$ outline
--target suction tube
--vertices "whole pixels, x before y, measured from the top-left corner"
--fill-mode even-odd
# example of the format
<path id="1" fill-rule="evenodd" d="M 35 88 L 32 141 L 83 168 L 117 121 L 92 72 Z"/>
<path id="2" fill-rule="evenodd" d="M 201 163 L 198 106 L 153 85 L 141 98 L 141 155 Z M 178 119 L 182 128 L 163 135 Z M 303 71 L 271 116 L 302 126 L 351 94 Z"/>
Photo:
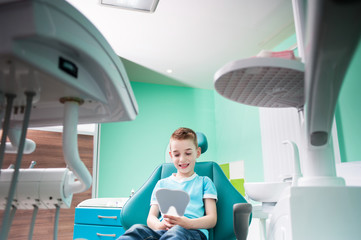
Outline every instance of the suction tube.
<path id="1" fill-rule="evenodd" d="M 33 210 L 32 218 L 29 230 L 28 239 L 28 240 L 32 240 L 34 225 L 35 225 L 36 217 L 38 212 L 38 208 L 39 209 L 37 205 L 33 205 L 34 209 Z"/>
<path id="2" fill-rule="evenodd" d="M 57 240 L 58 238 L 58 226 L 59 218 L 60 206 L 56 205 L 55 218 L 54 223 L 53 236 L 53 240 Z"/>
<path id="3" fill-rule="evenodd" d="M 17 153 L 19 144 L 20 135 L 21 133 L 20 129 L 16 128 L 10 128 L 9 130 L 8 137 L 10 140 L 10 142 L 7 142 L 6 145 L 6 152 L 9 153 Z M 23 154 L 29 154 L 35 151 L 36 145 L 37 144 L 33 141 L 29 139 L 25 139 L 24 149 L 23 150 Z"/>
<path id="4" fill-rule="evenodd" d="M 79 180 L 68 184 L 65 182 L 64 189 L 64 193 L 65 197 L 69 197 L 72 193 L 78 193 L 86 191 L 91 186 L 92 182 L 92 178 L 88 170 L 85 165 L 81 160 L 78 151 L 77 127 L 78 121 L 78 109 L 81 102 L 75 99 L 67 99 L 63 101 L 64 105 L 64 111 L 63 134 L 63 151 L 64 157 L 69 169 L 71 170 L 78 179 Z"/>

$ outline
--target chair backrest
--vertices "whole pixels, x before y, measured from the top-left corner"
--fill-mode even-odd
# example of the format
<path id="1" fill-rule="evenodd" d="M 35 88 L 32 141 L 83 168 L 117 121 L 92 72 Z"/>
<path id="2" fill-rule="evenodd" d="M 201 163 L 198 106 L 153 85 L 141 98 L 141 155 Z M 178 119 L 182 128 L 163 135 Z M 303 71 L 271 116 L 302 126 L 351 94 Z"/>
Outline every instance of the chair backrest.
<path id="1" fill-rule="evenodd" d="M 235 235 L 233 229 L 233 205 L 237 203 L 244 203 L 248 202 L 244 198 L 233 186 L 227 178 L 218 164 L 214 162 L 197 162 L 195 166 L 195 172 L 200 176 L 208 176 L 214 183 L 216 187 L 218 196 L 217 207 L 217 213 L 218 217 L 216 226 L 212 229 L 209 230 L 209 239 L 213 240 L 235 239 Z M 172 163 L 165 163 L 158 166 L 146 182 L 125 204 L 121 212 L 121 218 L 122 226 L 126 229 L 137 223 L 146 224 L 146 222 L 150 207 L 150 200 L 152 192 L 158 180 L 165 178 L 176 172 L 176 169 Z"/>

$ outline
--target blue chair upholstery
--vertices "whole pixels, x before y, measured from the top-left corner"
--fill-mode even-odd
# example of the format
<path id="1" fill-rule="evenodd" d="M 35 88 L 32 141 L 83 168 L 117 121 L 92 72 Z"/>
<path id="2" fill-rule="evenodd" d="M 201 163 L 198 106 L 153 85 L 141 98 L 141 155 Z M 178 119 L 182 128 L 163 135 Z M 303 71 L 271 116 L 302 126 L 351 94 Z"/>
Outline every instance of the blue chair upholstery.
<path id="1" fill-rule="evenodd" d="M 216 226 L 212 229 L 209 230 L 209 235 L 211 240 L 223 240 L 236 239 L 233 228 L 233 205 L 239 203 L 246 203 L 246 201 L 242 195 L 235 189 L 227 178 L 218 164 L 214 162 L 197 162 L 195 166 L 195 172 L 201 176 L 207 176 L 212 179 L 217 189 L 218 196 L 217 207 L 217 213 L 218 217 Z M 122 225 L 126 230 L 134 224 L 146 224 L 148 214 L 150 207 L 150 200 L 152 192 L 158 180 L 165 178 L 176 172 L 176 169 L 172 163 L 165 163 L 158 166 L 146 182 L 125 204 L 121 212 L 121 219 Z M 251 216 L 249 222 L 251 221 Z"/>

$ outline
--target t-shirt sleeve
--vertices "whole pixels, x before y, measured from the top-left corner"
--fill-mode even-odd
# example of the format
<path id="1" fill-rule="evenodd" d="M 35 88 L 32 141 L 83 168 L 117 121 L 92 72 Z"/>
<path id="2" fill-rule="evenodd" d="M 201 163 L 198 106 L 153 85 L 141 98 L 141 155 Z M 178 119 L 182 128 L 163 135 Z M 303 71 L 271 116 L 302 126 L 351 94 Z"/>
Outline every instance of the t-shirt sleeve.
<path id="1" fill-rule="evenodd" d="M 158 205 L 157 199 L 156 198 L 155 193 L 160 187 L 160 182 L 159 180 L 153 190 L 151 197 L 150 205 Z"/>
<path id="2" fill-rule="evenodd" d="M 209 198 L 217 200 L 217 191 L 215 186 L 211 179 L 208 177 L 204 177 L 203 190 L 203 198 Z"/>

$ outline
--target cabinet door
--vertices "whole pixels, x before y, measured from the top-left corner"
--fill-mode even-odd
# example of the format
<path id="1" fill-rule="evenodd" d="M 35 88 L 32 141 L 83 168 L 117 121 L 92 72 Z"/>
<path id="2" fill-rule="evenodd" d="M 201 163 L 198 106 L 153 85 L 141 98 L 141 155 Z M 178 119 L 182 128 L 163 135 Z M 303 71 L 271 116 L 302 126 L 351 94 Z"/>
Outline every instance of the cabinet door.
<path id="1" fill-rule="evenodd" d="M 107 226 L 87 225 L 79 224 L 75 224 L 74 227 L 74 234 L 73 239 L 77 239 L 98 240 L 106 240 L 117 239 L 120 235 L 124 234 L 125 230 L 121 227 Z"/>
<path id="2" fill-rule="evenodd" d="M 88 224 L 95 225 L 116 226 L 121 226 L 120 217 L 120 215 L 121 209 L 109 208 L 110 209 L 102 208 L 82 208 L 78 207 L 75 211 L 75 221 L 74 219 L 75 224 Z"/>

